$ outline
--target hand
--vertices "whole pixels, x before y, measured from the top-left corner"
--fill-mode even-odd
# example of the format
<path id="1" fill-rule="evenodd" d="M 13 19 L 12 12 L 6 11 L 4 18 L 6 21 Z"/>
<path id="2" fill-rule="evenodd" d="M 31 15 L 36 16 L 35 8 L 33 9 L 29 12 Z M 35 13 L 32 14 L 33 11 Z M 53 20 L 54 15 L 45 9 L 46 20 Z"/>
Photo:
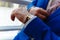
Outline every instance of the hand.
<path id="1" fill-rule="evenodd" d="M 43 20 L 45 20 L 49 15 L 46 10 L 43 9 L 38 7 L 32 7 L 30 11 L 28 12 L 31 13 L 33 15 L 37 16 Z"/>
<path id="2" fill-rule="evenodd" d="M 15 17 L 20 21 L 23 23 L 25 23 L 27 15 L 28 14 L 22 13 L 20 8 L 17 9 L 13 10 L 11 16 L 11 20 L 14 21 L 15 19 Z"/>
<path id="3" fill-rule="evenodd" d="M 49 14 L 50 14 L 60 6 L 60 5 L 59 1 L 58 3 L 54 4 L 47 10 Z"/>

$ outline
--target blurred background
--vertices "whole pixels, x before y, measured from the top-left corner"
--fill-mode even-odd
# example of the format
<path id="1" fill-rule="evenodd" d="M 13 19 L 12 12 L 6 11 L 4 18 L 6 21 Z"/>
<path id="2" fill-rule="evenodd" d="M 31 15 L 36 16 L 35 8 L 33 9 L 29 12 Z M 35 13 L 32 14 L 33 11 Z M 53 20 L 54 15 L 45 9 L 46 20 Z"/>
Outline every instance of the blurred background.
<path id="1" fill-rule="evenodd" d="M 10 18 L 12 10 L 13 10 L 20 7 L 22 9 L 26 10 L 26 6 L 31 2 L 33 1 L 31 0 L 0 0 L 0 40 L 13 40 L 13 38 L 17 35 L 18 31 L 19 33 L 20 31 L 23 27 L 24 26 L 21 22 L 16 19 L 15 19 L 14 23 L 13 20 L 12 22 Z"/>

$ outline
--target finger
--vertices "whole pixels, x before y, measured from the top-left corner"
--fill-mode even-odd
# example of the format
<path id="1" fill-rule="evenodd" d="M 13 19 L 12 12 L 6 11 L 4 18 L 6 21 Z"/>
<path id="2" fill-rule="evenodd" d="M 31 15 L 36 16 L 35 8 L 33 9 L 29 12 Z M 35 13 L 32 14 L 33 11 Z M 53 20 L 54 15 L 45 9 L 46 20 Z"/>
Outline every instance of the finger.
<path id="1" fill-rule="evenodd" d="M 37 14 L 36 17 L 37 15 L 40 19 L 45 20 L 46 20 L 47 17 L 41 14 Z"/>
<path id="2" fill-rule="evenodd" d="M 13 14 L 11 14 L 11 20 L 14 21 L 15 19 L 15 15 Z"/>
<path id="3" fill-rule="evenodd" d="M 27 16 L 22 13 L 15 13 L 15 16 L 20 22 L 24 23 L 25 19 L 25 16 Z"/>
<path id="4" fill-rule="evenodd" d="M 48 16 L 49 16 L 48 12 L 45 10 L 40 8 L 40 9 L 37 10 L 37 12 L 43 15 Z"/>

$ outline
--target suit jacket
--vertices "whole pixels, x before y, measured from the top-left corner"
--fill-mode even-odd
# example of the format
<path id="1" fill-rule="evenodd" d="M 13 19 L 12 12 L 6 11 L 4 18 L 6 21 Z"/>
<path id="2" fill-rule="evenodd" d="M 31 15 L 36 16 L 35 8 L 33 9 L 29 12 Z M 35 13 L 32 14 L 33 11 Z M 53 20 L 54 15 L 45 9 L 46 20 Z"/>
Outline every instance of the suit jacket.
<path id="1" fill-rule="evenodd" d="M 40 18 L 36 17 L 31 20 L 26 26 L 26 28 L 24 28 L 20 31 L 22 32 L 17 33 L 19 34 L 13 39 L 16 40 L 31 40 L 32 37 L 34 40 L 60 40 L 60 7 L 56 9 L 53 13 L 54 14 L 51 14 L 48 18 L 46 22 L 43 22 Z M 35 0 L 30 4 L 28 5 L 28 9 L 29 11 L 31 7 L 34 6 L 40 7 L 44 9 L 46 9 L 47 5 L 49 1 L 47 0 Z"/>

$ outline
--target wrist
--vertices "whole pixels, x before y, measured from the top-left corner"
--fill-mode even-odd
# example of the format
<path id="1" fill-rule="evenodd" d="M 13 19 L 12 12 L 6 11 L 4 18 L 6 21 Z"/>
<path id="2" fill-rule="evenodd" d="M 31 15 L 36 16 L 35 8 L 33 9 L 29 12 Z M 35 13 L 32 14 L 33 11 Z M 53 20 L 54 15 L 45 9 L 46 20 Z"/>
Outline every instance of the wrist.
<path id="1" fill-rule="evenodd" d="M 29 22 L 30 17 L 28 16 L 27 15 L 25 22 L 24 20 L 24 25 L 28 20 Z"/>

